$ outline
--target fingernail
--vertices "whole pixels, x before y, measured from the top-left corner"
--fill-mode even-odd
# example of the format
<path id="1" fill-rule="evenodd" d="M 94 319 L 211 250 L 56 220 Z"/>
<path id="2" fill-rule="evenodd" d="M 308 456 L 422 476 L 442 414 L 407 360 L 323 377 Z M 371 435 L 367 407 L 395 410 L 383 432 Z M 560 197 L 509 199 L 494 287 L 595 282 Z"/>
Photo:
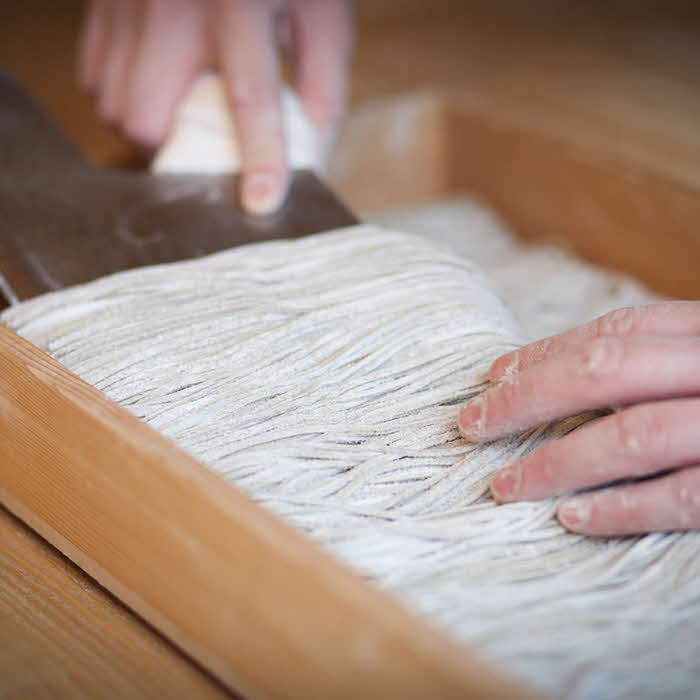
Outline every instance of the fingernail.
<path id="1" fill-rule="evenodd" d="M 560 506 L 558 510 L 558 516 L 561 523 L 566 527 L 573 530 L 583 527 L 589 522 L 592 508 L 592 498 L 589 496 L 581 496 L 570 499 Z"/>
<path id="2" fill-rule="evenodd" d="M 493 497 L 497 502 L 501 503 L 515 500 L 520 484 L 521 474 L 521 470 L 518 465 L 514 464 L 505 467 L 496 472 L 491 481 L 490 486 L 491 493 Z"/>
<path id="3" fill-rule="evenodd" d="M 279 209 L 284 197 L 283 180 L 278 174 L 265 172 L 245 174 L 242 182 L 241 201 L 243 208 L 249 213 L 255 215 L 264 215 L 273 213 Z"/>
<path id="4" fill-rule="evenodd" d="M 458 419 L 458 428 L 463 438 L 469 441 L 478 441 L 483 432 L 484 414 L 484 399 L 480 396 L 466 403 L 461 410 Z"/>

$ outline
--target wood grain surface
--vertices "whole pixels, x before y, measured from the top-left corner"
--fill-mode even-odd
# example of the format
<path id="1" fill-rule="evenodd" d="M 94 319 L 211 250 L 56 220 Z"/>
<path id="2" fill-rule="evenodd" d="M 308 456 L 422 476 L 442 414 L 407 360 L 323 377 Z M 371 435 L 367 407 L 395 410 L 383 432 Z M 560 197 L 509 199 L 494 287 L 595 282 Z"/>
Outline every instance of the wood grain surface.
<path id="1" fill-rule="evenodd" d="M 415 148 L 402 151 L 421 158 L 402 166 L 365 160 L 363 174 L 344 183 L 342 194 L 351 201 L 385 190 L 394 199 L 438 196 L 471 188 L 491 200 L 521 234 L 566 239 L 581 255 L 637 274 L 659 289 L 684 296 L 700 296 L 694 270 L 698 259 L 697 206 L 700 177 L 700 6 L 693 2 L 636 0 L 589 3 L 566 0 L 498 0 L 358 0 L 359 39 L 352 84 L 352 103 L 410 92 L 433 91 L 468 94 L 472 102 L 456 110 L 427 107 L 428 122 L 443 130 L 424 135 Z M 100 629 L 102 639 L 122 638 L 121 617 L 111 609 L 115 602 L 97 586 L 90 594 L 91 605 L 76 593 L 70 575 L 54 562 L 50 549 L 35 542 L 30 551 L 2 524 L 0 553 L 16 557 L 0 571 L 0 643 L 0 662 L 0 673 L 11 667 L 16 690 L 30 687 L 37 698 L 42 687 L 53 697 L 75 697 L 81 687 L 90 695 L 104 677 L 116 678 L 118 672 L 92 662 L 92 628 Z M 83 0 L 27 0 L 0 6 L 0 65 L 18 76 L 95 164 L 140 167 L 146 162 L 139 150 L 97 118 L 92 100 L 79 92 L 74 81 L 76 41 L 82 17 Z M 149 687 L 168 698 L 166 674 L 196 697 L 207 697 L 193 679 L 188 687 L 181 655 L 165 651 L 146 654 L 148 670 L 138 671 L 138 659 L 114 656 L 125 677 L 142 679 L 128 689 Z M 68 672 L 61 666 L 59 645 L 68 643 L 50 616 L 71 609 L 77 655 L 86 662 Z M 141 641 L 123 649 L 155 648 L 150 631 L 133 617 L 128 626 Z M 40 686 L 23 686 L 36 674 L 46 681 Z M 538 174 L 523 181 L 522 172 Z M 46 666 L 30 660 L 42 656 Z M 85 604 L 92 614 L 81 617 Z M 391 143 L 400 145 L 399 132 Z"/>
<path id="2" fill-rule="evenodd" d="M 450 642 L 389 597 L 365 582 L 163 437 L 6 327 L 0 325 L 0 463 L 0 502 L 228 686 L 250 697 L 287 698 L 524 698 L 533 696 L 495 672 L 468 651 Z"/>
<path id="3" fill-rule="evenodd" d="M 527 109 L 506 99 L 482 101 L 456 96 L 445 101 L 446 141 L 453 144 L 448 165 L 451 181 L 447 191 L 475 191 L 522 237 L 550 242 L 562 241 L 582 258 L 630 274 L 660 293 L 679 298 L 700 299 L 700 227 L 700 185 L 676 178 L 666 169 L 651 167 L 646 161 L 627 157 L 606 144 L 602 134 L 595 139 L 572 140 L 559 128 L 566 122 L 563 114 L 544 113 L 534 105 Z M 614 136 L 606 133 L 605 138 L 612 142 Z"/>
<path id="4" fill-rule="evenodd" d="M 6 510 L 0 506 L 0 695 L 3 700 L 53 700 L 67 698 L 82 700 L 101 698 L 106 700 L 200 698 L 204 700 L 222 700 L 235 697 L 109 594 L 66 558 Z"/>
<path id="5" fill-rule="evenodd" d="M 395 107 L 396 129 L 355 134 L 354 159 L 364 167 L 337 179 L 335 185 L 352 205 L 374 207 L 458 194 L 473 194 L 489 203 L 514 231 L 526 237 L 562 242 L 581 257 L 633 275 L 664 295 L 700 299 L 700 230 L 697 225 L 700 206 L 700 5 L 689 1 L 615 0 L 604 3 L 541 0 L 525 3 L 514 0 L 422 3 L 406 0 L 393 12 L 380 2 L 368 18 L 366 5 L 354 75 L 354 98 L 359 101 L 386 95 L 407 102 L 403 111 Z M 437 146 L 441 164 L 433 157 L 414 160 L 415 146 L 428 138 L 414 128 L 410 95 L 432 95 L 443 106 L 433 108 L 432 123 L 442 123 Z M 386 144 L 412 144 L 392 151 Z"/>

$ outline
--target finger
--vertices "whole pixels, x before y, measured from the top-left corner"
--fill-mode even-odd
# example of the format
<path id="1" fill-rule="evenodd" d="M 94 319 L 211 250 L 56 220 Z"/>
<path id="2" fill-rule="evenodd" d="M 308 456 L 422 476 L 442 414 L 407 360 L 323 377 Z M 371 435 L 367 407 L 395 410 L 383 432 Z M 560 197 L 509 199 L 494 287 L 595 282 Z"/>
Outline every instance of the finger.
<path id="1" fill-rule="evenodd" d="M 126 111 L 129 76 L 129 69 L 132 52 L 135 48 L 139 29 L 139 23 L 140 3 L 136 0 L 121 0 L 114 5 L 110 26 L 110 34 L 108 40 L 108 49 L 105 61 L 100 84 L 98 109 L 103 119 L 112 123 L 118 122 Z"/>
<path id="2" fill-rule="evenodd" d="M 578 496 L 565 502 L 559 506 L 557 514 L 562 525 L 573 532 L 594 535 L 624 535 L 677 530 L 691 530 L 700 529 L 700 467 L 693 466 L 659 478 L 608 489 L 595 493 Z"/>
<path id="3" fill-rule="evenodd" d="M 276 25 L 276 37 L 277 45 L 281 53 L 285 60 L 292 60 L 291 54 L 294 41 L 294 30 L 290 13 L 289 8 L 283 8 L 283 11 L 277 16 Z M 297 2 L 292 5 L 297 8 Z"/>
<path id="4" fill-rule="evenodd" d="M 491 387 L 463 407 L 459 417 L 459 428 L 466 439 L 477 442 L 497 439 L 552 420 L 588 410 L 647 401 L 692 396 L 700 391 L 700 338 L 674 338 L 663 336 L 633 336 L 628 338 L 602 337 L 587 342 L 573 352 L 556 355 Z"/>
<path id="5" fill-rule="evenodd" d="M 90 0 L 86 20 L 81 37 L 78 66 L 78 80 L 82 89 L 92 92 L 97 90 L 101 77 L 106 56 L 111 14 L 114 3 L 109 0 Z"/>
<path id="6" fill-rule="evenodd" d="M 203 69 L 207 61 L 205 34 L 204 5 L 186 0 L 152 0 L 145 4 L 141 37 L 130 68 L 131 82 L 128 92 L 127 107 L 124 119 L 124 129 L 131 138 L 146 145 L 154 147 L 160 144 L 165 138 L 172 122 L 177 106 L 184 97 L 195 76 Z"/>
<path id="7" fill-rule="evenodd" d="M 700 423 L 700 399 L 695 398 L 638 405 L 586 424 L 558 440 L 552 441 L 496 472 L 491 482 L 491 492 L 495 500 L 500 503 L 524 500 L 536 500 L 627 478 L 651 475 L 663 469 L 680 467 L 700 462 L 700 432 L 693 427 Z"/>
<path id="8" fill-rule="evenodd" d="M 583 343 L 596 337 L 619 336 L 630 336 L 635 334 L 680 336 L 687 335 L 696 336 L 700 335 L 700 303 L 692 301 L 678 301 L 616 310 L 605 315 L 590 323 L 571 330 L 536 342 L 501 357 L 495 361 L 490 370 L 490 379 L 497 382 L 513 374 L 527 369 L 554 355 L 572 350 Z"/>
<path id="9" fill-rule="evenodd" d="M 241 199 L 243 207 L 254 215 L 271 213 L 280 207 L 286 194 L 289 178 L 281 107 L 279 69 L 276 42 L 273 3 L 256 0 L 239 0 L 221 4 L 222 11 L 217 32 L 225 84 L 227 89 L 240 151 L 242 176 Z"/>
<path id="10" fill-rule="evenodd" d="M 324 151 L 330 146 L 337 126 L 345 111 L 350 57 L 353 43 L 352 18 L 349 3 L 344 0 L 307 0 L 293 5 L 293 20 L 295 43 L 295 83 L 306 113 L 316 128 Z"/>

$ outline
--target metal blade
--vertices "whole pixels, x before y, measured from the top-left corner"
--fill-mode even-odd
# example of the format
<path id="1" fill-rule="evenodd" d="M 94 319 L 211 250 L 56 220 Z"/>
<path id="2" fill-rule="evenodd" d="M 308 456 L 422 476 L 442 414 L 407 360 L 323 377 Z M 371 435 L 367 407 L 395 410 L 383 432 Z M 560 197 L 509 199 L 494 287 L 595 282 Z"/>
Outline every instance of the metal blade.
<path id="1" fill-rule="evenodd" d="M 236 176 L 170 176 L 106 170 L 91 166 L 11 78 L 0 75 L 0 282 L 0 295 L 8 304 L 68 286 L 82 283 L 125 269 L 198 257 L 242 244 L 280 238 L 296 237 L 357 223 L 357 219 L 311 171 L 296 172 L 287 202 L 277 214 L 267 217 L 253 217 L 244 213 L 236 203 L 237 180 Z"/>

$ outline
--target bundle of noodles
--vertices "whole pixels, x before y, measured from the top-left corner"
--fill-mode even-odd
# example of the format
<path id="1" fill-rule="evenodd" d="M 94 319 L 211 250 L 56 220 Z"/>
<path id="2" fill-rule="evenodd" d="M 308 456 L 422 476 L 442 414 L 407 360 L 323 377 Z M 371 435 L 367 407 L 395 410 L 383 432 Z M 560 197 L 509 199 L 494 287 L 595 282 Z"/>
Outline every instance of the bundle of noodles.
<path id="1" fill-rule="evenodd" d="M 20 304 L 4 312 L 1 319 L 99 389 L 321 543 L 347 563 L 434 620 L 456 638 L 474 643 L 483 653 L 541 689 L 577 697 L 689 697 L 700 678 L 700 537 L 694 533 L 597 540 L 566 533 L 553 517 L 555 501 L 494 506 L 486 494 L 488 478 L 496 468 L 547 439 L 573 429 L 582 419 L 572 419 L 481 447 L 464 443 L 454 427 L 459 404 L 482 389 L 488 364 L 523 341 L 520 329 L 492 286 L 473 264 L 422 239 L 367 225 L 288 242 L 256 244 L 193 261 L 126 272 Z"/>

